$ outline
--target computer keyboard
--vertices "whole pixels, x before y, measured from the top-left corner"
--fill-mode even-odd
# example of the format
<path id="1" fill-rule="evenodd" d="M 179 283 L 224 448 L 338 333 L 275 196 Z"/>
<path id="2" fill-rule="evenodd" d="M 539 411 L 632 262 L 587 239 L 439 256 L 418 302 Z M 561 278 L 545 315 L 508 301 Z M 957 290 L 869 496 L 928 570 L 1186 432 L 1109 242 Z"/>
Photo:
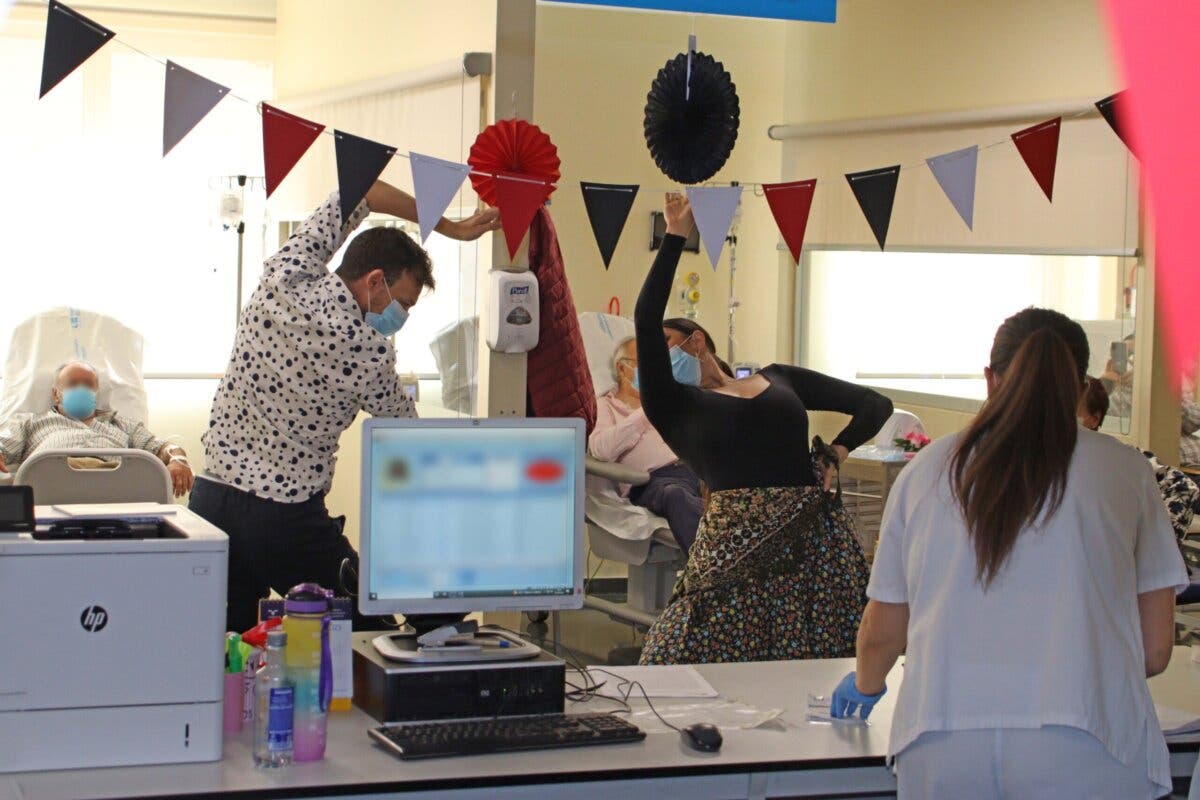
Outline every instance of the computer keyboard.
<path id="1" fill-rule="evenodd" d="M 641 741 L 646 734 L 628 721 L 609 713 L 587 713 L 583 714 L 555 714 L 491 718 L 472 720 L 397 724 L 371 729 L 370 735 L 403 759 L 427 758 Z"/>

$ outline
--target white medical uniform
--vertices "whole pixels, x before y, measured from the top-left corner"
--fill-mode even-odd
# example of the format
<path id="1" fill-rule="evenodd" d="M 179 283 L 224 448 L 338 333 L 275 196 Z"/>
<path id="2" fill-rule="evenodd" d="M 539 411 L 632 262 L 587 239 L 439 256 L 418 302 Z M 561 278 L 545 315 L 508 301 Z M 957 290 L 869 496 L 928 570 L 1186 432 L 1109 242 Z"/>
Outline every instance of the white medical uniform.
<path id="1" fill-rule="evenodd" d="M 1183 588 L 1189 579 L 1150 469 L 1141 454 L 1109 437 L 1080 428 L 1060 509 L 1021 533 L 1008 559 L 986 592 L 976 577 L 976 557 L 949 483 L 948 468 L 958 437 L 947 437 L 929 446 L 903 471 L 889 497 L 867 595 L 876 601 L 909 604 L 908 644 L 889 744 L 889 757 L 896 757 L 902 798 L 907 785 L 911 796 L 1029 797 L 1031 786 L 1042 786 L 1064 797 L 1157 797 L 1171 789 L 1168 753 L 1147 687 L 1137 595 L 1166 587 Z M 1080 795 L 1082 776 L 1091 770 L 1111 792 Z M 1100 746 L 1088 749 L 1088 739 L 1067 728 L 1088 733 Z"/>

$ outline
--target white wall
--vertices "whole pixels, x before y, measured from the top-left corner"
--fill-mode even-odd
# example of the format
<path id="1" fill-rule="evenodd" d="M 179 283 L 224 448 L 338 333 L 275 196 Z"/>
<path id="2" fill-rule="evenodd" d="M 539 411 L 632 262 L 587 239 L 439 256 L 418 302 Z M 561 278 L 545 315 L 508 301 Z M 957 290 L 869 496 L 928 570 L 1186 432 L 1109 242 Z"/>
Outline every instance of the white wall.
<path id="1" fill-rule="evenodd" d="M 649 212 L 661 209 L 664 189 L 681 189 L 655 166 L 644 141 L 643 124 L 644 103 L 652 80 L 664 63 L 686 49 L 693 22 L 689 15 L 636 12 L 542 4 L 538 6 L 534 119 L 555 141 L 562 161 L 563 185 L 553 197 L 551 207 L 576 304 L 580 310 L 604 311 L 611 297 L 619 298 L 622 314 L 629 316 L 653 256 L 649 249 Z M 699 48 L 724 63 L 738 89 L 741 116 L 738 139 L 730 159 L 712 181 L 775 181 L 780 173 L 780 145 L 766 138 L 766 127 L 780 118 L 783 86 L 785 23 L 725 17 L 699 16 L 693 20 Z M 775 330 L 780 304 L 790 302 L 790 292 L 779 292 L 779 276 L 790 277 L 776 248 L 780 237 L 765 201 L 745 190 L 739 236 L 737 286 L 742 305 L 738 326 L 739 356 L 765 362 L 776 359 L 791 341 Z M 642 186 L 609 269 L 603 269 L 578 188 L 579 180 L 638 184 Z M 694 270 L 701 275 L 700 322 L 708 328 L 725 354 L 729 273 L 727 249 L 714 275 L 705 253 L 684 255 L 678 275 Z M 681 304 L 673 298 L 667 314 L 680 316 Z"/>
<path id="2" fill-rule="evenodd" d="M 495 48 L 495 0 L 439 0 L 435 3 L 390 0 L 276 0 L 276 97 L 284 98 L 355 83 L 441 62 L 469 51 L 492 52 Z"/>

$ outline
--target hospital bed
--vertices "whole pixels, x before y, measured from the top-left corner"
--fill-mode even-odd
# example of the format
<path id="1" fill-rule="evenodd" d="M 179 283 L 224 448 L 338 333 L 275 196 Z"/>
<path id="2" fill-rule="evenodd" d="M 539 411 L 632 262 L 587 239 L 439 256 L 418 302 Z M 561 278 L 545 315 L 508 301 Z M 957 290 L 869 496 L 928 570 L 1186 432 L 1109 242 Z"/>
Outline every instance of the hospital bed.
<path id="1" fill-rule="evenodd" d="M 684 565 L 683 553 L 672 537 L 666 520 L 630 503 L 618 493 L 618 483 L 638 485 L 648 482 L 649 474 L 588 457 L 586 464 L 585 518 L 590 552 L 597 558 L 627 565 L 625 602 L 591 592 L 585 592 L 585 605 L 626 623 L 646 627 L 653 623 L 671 596 L 677 571 Z M 478 327 L 476 319 L 465 319 L 441 331 L 430 346 L 441 374 L 443 401 L 461 413 L 471 413 L 470 399 L 474 396 L 474 358 Z M 614 386 L 610 362 L 616 342 L 633 334 L 633 323 L 629 319 L 585 311 L 579 319 L 594 388 L 598 396 Z"/>
<path id="2" fill-rule="evenodd" d="M 55 307 L 22 321 L 13 331 L 0 386 L 0 423 L 19 413 L 41 413 L 48 409 L 57 367 L 70 360 L 82 360 L 94 365 L 100 376 L 99 408 L 111 408 L 132 419 L 144 422 L 148 417 L 147 397 L 142 377 L 142 336 L 111 317 L 79 309 Z M 0 474 L 0 485 L 12 483 L 32 486 L 38 504 L 133 502 L 169 503 L 173 501 L 170 474 L 160 459 L 145 451 L 120 449 L 84 449 L 76 450 L 42 450 L 22 462 L 14 474 Z"/>

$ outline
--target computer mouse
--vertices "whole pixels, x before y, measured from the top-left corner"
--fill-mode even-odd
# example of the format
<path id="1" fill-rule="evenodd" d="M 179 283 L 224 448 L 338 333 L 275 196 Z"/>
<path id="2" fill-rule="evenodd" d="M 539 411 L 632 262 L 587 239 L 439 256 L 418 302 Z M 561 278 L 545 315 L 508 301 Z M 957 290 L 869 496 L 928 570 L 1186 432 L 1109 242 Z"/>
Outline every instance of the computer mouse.
<path id="1" fill-rule="evenodd" d="M 715 752 L 721 748 L 723 738 L 718 727 L 709 723 L 696 723 L 680 730 L 681 737 L 685 744 L 692 749 L 704 752 Z"/>

